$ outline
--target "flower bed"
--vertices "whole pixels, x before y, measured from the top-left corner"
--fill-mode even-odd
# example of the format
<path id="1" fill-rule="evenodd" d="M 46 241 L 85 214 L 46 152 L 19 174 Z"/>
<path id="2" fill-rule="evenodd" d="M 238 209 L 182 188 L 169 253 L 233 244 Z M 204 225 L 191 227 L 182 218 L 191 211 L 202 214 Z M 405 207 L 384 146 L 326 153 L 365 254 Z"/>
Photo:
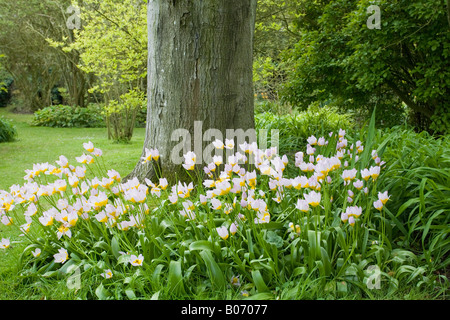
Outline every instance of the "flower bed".
<path id="1" fill-rule="evenodd" d="M 287 289 L 283 298 L 297 298 L 303 284 L 312 277 L 338 295 L 357 290 L 370 296 L 375 284 L 372 270 L 377 269 L 389 288 L 397 287 L 398 281 L 391 271 L 401 267 L 400 261 L 411 263 L 411 259 L 396 260 L 391 257 L 414 257 L 410 252 L 393 248 L 388 236 L 390 225 L 385 210 L 389 195 L 387 190 L 378 190 L 377 183 L 385 165 L 374 148 L 365 148 L 361 141 L 347 137 L 344 129 L 324 137 L 309 136 L 306 150 L 297 152 L 294 159 L 279 155 L 276 149 L 259 150 L 256 144 L 237 145 L 239 151 L 225 161 L 218 155 L 200 171 L 196 171 L 194 152 L 187 152 L 183 166 L 192 177 L 192 181 L 180 182 L 170 186 L 163 176 L 156 181 L 132 179 L 124 183 L 117 172 L 104 166 L 102 151 L 89 142 L 84 144 L 85 153 L 76 159 L 74 166 L 63 155 L 53 164 L 41 163 L 26 171 L 25 184 L 12 186 L 9 191 L 0 191 L 0 217 L 4 225 L 20 230 L 29 243 L 20 260 L 21 268 L 36 277 L 63 278 L 78 274 L 81 288 L 84 279 L 95 286 L 95 298 L 134 298 L 154 295 L 167 298 L 183 298 L 206 291 L 233 298 L 256 297 L 271 298 L 282 288 Z M 154 149 L 147 151 L 142 161 L 151 163 L 158 173 L 159 152 Z M 232 141 L 214 142 L 217 151 L 235 147 Z M 0 246 L 7 249 L 11 244 L 9 239 L 3 238 Z M 401 278 L 415 269 L 398 273 Z"/>

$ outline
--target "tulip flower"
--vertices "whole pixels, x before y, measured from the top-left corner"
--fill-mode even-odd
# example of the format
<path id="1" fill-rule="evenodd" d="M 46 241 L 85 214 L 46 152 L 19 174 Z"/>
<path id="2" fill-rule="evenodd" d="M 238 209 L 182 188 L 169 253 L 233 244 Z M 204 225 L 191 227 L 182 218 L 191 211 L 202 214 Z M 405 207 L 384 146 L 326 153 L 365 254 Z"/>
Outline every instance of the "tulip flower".
<path id="1" fill-rule="evenodd" d="M 102 156 L 102 150 L 98 148 L 93 148 L 95 149 L 91 152 L 94 156 L 98 157 Z"/>
<path id="2" fill-rule="evenodd" d="M 183 167 L 187 170 L 194 170 L 196 161 L 196 156 L 194 152 L 190 151 L 188 153 L 184 155 L 185 161 L 185 162 L 183 165 Z"/>
<path id="3" fill-rule="evenodd" d="M 61 263 L 63 264 L 68 258 L 68 253 L 66 249 L 62 248 L 58 250 L 58 253 L 53 256 L 54 258 L 56 263 Z"/>
<path id="4" fill-rule="evenodd" d="M 121 177 L 119 173 L 117 171 L 113 170 L 108 170 L 107 174 L 109 178 L 114 180 L 118 182 L 122 181 L 121 180 Z"/>
<path id="5" fill-rule="evenodd" d="M 200 194 L 199 198 L 200 202 L 202 205 L 206 205 L 207 203 L 208 198 L 204 195 L 202 194 Z"/>
<path id="6" fill-rule="evenodd" d="M 347 222 L 349 217 L 348 218 L 348 214 L 346 210 L 345 212 L 342 212 L 341 215 L 341 219 L 343 222 Z"/>
<path id="7" fill-rule="evenodd" d="M 374 166 L 376 167 L 370 167 L 369 172 L 370 175 L 374 181 L 376 180 L 380 173 L 380 167 L 378 166 Z"/>
<path id="8" fill-rule="evenodd" d="M 72 234 L 71 231 L 67 225 L 68 224 L 63 224 L 58 228 L 57 235 L 58 239 L 59 239 L 64 235 L 66 235 L 70 239 Z"/>
<path id="9" fill-rule="evenodd" d="M 108 221 L 108 217 L 106 213 L 103 211 L 101 211 L 101 212 L 95 215 L 95 217 L 98 221 L 102 223 L 106 223 Z"/>
<path id="10" fill-rule="evenodd" d="M 222 239 L 226 240 L 229 236 L 228 229 L 224 226 L 216 228 L 216 230 L 218 234 Z"/>
<path id="11" fill-rule="evenodd" d="M 296 207 L 297 209 L 303 212 L 308 212 L 309 210 L 309 205 L 307 201 L 307 200 L 302 199 L 298 199 Z"/>
<path id="12" fill-rule="evenodd" d="M 381 201 L 383 205 L 389 200 L 390 196 L 388 196 L 388 191 L 386 191 L 382 193 L 380 192 L 378 193 L 378 197 L 379 201 Z"/>
<path id="13" fill-rule="evenodd" d="M 291 222 L 289 223 L 289 227 L 291 230 L 291 232 L 296 232 L 294 233 L 300 234 L 301 230 L 299 225 L 298 224 L 294 226 L 295 225 Z"/>
<path id="14" fill-rule="evenodd" d="M 130 257 L 130 261 L 131 265 L 136 266 L 142 266 L 144 258 L 142 254 L 138 255 L 140 256 L 132 255 Z"/>
<path id="15" fill-rule="evenodd" d="M 145 155 L 142 157 L 140 158 L 144 161 L 141 163 L 145 164 L 144 163 L 154 160 L 157 161 L 159 158 L 159 151 L 156 149 L 151 149 L 145 148 Z"/>
<path id="16" fill-rule="evenodd" d="M 3 215 L 1 219 L 2 223 L 6 226 L 10 226 L 12 224 L 13 220 L 13 219 L 5 215 Z"/>
<path id="17" fill-rule="evenodd" d="M 307 145 L 307 149 L 306 153 L 309 155 L 313 155 L 315 153 L 316 149 L 314 148 L 309 144 Z"/>
<path id="18" fill-rule="evenodd" d="M 371 155 L 373 160 L 374 158 L 374 160 L 378 157 L 377 153 L 377 150 L 372 150 Z"/>
<path id="19" fill-rule="evenodd" d="M 383 206 L 383 202 L 380 200 L 378 200 L 373 203 L 373 204 L 376 209 L 380 211 L 382 210 Z"/>
<path id="20" fill-rule="evenodd" d="M 213 156 L 213 161 L 216 166 L 218 166 L 222 164 L 223 162 L 223 160 L 222 156 L 218 155 L 220 156 Z"/>
<path id="21" fill-rule="evenodd" d="M 94 146 L 92 142 L 90 141 L 87 143 L 83 143 L 83 145 L 84 149 L 85 149 L 89 152 L 93 152 L 94 150 Z"/>
<path id="22" fill-rule="evenodd" d="M 251 171 L 253 172 L 248 172 L 245 177 L 245 178 L 247 182 L 251 189 L 256 187 L 256 171 Z"/>
<path id="23" fill-rule="evenodd" d="M 352 217 L 357 218 L 362 214 L 362 208 L 358 206 L 350 206 L 346 208 L 346 213 L 348 217 Z"/>
<path id="24" fill-rule="evenodd" d="M 353 216 L 349 216 L 348 219 L 348 223 L 353 227 L 355 223 L 355 218 Z"/>
<path id="25" fill-rule="evenodd" d="M 217 139 L 212 143 L 216 149 L 224 149 L 224 144 L 221 140 Z"/>
<path id="26" fill-rule="evenodd" d="M 68 159 L 64 156 L 62 154 L 56 162 L 60 167 L 64 168 L 68 168 L 69 166 Z"/>
<path id="27" fill-rule="evenodd" d="M 172 193 L 172 194 L 168 196 L 169 201 L 173 204 L 176 204 L 178 200 L 178 195 L 176 193 Z"/>
<path id="28" fill-rule="evenodd" d="M 83 154 L 82 156 L 78 157 L 76 157 L 77 162 L 84 164 L 90 164 L 94 163 L 94 161 L 93 157 L 89 155 Z"/>
<path id="29" fill-rule="evenodd" d="M 53 224 L 53 220 L 54 220 L 53 216 L 48 216 L 44 215 L 40 217 L 39 216 L 39 221 L 40 221 L 42 225 L 47 226 L 51 226 Z"/>
<path id="30" fill-rule="evenodd" d="M 215 198 L 213 198 L 212 200 L 211 198 L 211 203 L 214 210 L 220 210 L 222 208 L 222 204 L 221 201 Z"/>
<path id="31" fill-rule="evenodd" d="M 317 142 L 318 147 L 319 146 L 323 146 L 327 144 L 327 142 L 324 137 L 320 137 Z"/>
<path id="32" fill-rule="evenodd" d="M 312 191 L 308 194 L 305 194 L 305 199 L 309 205 L 310 205 L 314 207 L 318 206 L 320 202 L 321 198 L 321 194 L 318 192 Z"/>
<path id="33" fill-rule="evenodd" d="M 362 169 L 361 172 L 361 177 L 366 181 L 368 181 L 369 177 L 370 179 L 371 174 L 369 170 L 367 169 Z"/>
<path id="34" fill-rule="evenodd" d="M 41 253 L 41 249 L 40 248 L 36 248 L 35 250 L 31 252 L 34 257 L 39 257 Z"/>
<path id="35" fill-rule="evenodd" d="M 231 281 L 230 281 L 233 286 L 239 287 L 241 284 L 239 278 L 239 276 L 232 276 Z"/>
<path id="36" fill-rule="evenodd" d="M 230 150 L 233 149 L 234 149 L 234 140 L 232 139 L 225 139 L 225 148 Z"/>
<path id="37" fill-rule="evenodd" d="M 104 273 L 99 274 L 106 279 L 108 279 L 112 277 L 113 275 L 111 270 L 110 269 L 106 269 L 105 271 L 104 269 Z"/>
<path id="38" fill-rule="evenodd" d="M 343 178 L 345 182 L 349 183 L 351 180 L 355 179 L 357 171 L 357 170 L 353 168 L 354 169 L 348 170 L 344 170 L 342 174 L 342 178 Z"/>
<path id="39" fill-rule="evenodd" d="M 166 178 L 160 178 L 159 181 L 159 187 L 163 190 L 165 190 L 168 186 L 168 182 Z"/>
<path id="40" fill-rule="evenodd" d="M 6 249 L 10 247 L 10 240 L 5 238 L 1 238 L 3 239 L 0 242 L 0 248 Z"/>
<path id="41" fill-rule="evenodd" d="M 315 136 L 311 136 L 307 138 L 307 141 L 309 145 L 313 146 L 317 144 L 317 138 Z"/>
<path id="42" fill-rule="evenodd" d="M 69 185 L 73 188 L 76 188 L 78 186 L 79 180 L 77 176 L 73 175 L 70 175 L 68 181 L 69 181 Z"/>
<path id="43" fill-rule="evenodd" d="M 233 223 L 231 224 L 229 229 L 231 234 L 234 235 L 237 231 L 237 227 L 236 223 Z"/>
<path id="44" fill-rule="evenodd" d="M 84 177 L 85 179 L 86 169 L 83 165 L 83 167 L 77 166 L 75 169 L 75 175 L 80 179 L 84 179 Z"/>
<path id="45" fill-rule="evenodd" d="M 65 192 L 67 187 L 67 184 L 65 180 L 59 179 L 60 180 L 56 180 L 53 185 L 54 185 L 55 189 L 60 192 Z"/>
<path id="46" fill-rule="evenodd" d="M 356 189 L 361 190 L 363 187 L 363 182 L 360 180 L 356 180 L 353 184 Z"/>

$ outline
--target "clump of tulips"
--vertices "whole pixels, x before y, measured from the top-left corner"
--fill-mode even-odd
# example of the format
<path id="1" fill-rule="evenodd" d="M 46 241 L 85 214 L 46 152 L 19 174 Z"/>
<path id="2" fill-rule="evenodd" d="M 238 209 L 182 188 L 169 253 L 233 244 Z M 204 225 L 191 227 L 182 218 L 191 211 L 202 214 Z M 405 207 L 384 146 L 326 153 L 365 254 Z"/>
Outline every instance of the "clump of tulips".
<path id="1" fill-rule="evenodd" d="M 54 164 L 38 163 L 25 173 L 25 184 L 12 186 L 9 191 L 0 190 L 0 219 L 3 224 L 16 229 L 30 243 L 24 252 L 24 262 L 44 272 L 53 272 L 67 264 L 94 266 L 86 269 L 95 275 L 102 284 L 100 292 L 105 292 L 113 279 L 135 273 L 137 267 L 147 271 L 137 274 L 150 282 L 149 290 L 153 292 L 164 287 L 175 293 L 185 294 L 190 292 L 182 283 L 194 278 L 192 274 L 209 281 L 212 287 L 222 289 L 230 286 L 247 295 L 265 292 L 276 279 L 286 281 L 315 272 L 324 277 L 343 277 L 353 264 L 364 259 L 376 261 L 377 250 L 372 248 L 383 246 L 385 240 L 384 207 L 389 198 L 388 191 L 377 191 L 377 182 L 385 164 L 379 157 L 376 150 L 366 150 L 361 141 L 350 141 L 344 130 L 324 136 L 307 138 L 306 150 L 296 152 L 292 159 L 278 154 L 276 148 L 259 149 L 256 143 L 246 143 L 235 146 L 233 140 L 214 141 L 216 155 L 199 172 L 194 152 L 186 152 L 183 167 L 193 177 L 192 181 L 176 183 L 170 186 L 164 177 L 158 177 L 156 181 L 132 179 L 124 182 L 116 170 L 105 168 L 102 151 L 89 142 L 83 144 L 86 153 L 77 158 L 74 166 L 62 155 Z M 160 156 L 157 149 L 146 150 L 143 160 L 157 166 Z M 238 150 L 225 160 L 222 154 L 223 149 Z M 10 248 L 10 239 L 2 238 L 0 248 Z M 168 275 L 164 281 L 155 282 L 155 278 L 162 277 L 160 270 L 166 270 Z"/>

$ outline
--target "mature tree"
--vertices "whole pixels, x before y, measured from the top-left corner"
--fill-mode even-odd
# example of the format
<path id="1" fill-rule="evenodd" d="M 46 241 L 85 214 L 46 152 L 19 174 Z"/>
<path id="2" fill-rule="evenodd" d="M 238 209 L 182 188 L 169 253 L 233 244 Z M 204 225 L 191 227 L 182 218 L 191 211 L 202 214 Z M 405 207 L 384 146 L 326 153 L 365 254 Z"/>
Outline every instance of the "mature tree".
<path id="1" fill-rule="evenodd" d="M 148 5 L 148 109 L 145 144 L 142 155 L 145 156 L 145 149 L 158 149 L 160 153 L 160 165 L 164 176 L 174 179 L 180 167 L 176 160 L 182 158 L 182 153 L 190 149 L 197 154 L 197 163 L 201 162 L 204 147 L 212 142 L 202 140 L 226 138 L 226 129 L 246 130 L 254 128 L 252 72 L 252 42 L 255 22 L 256 0 L 213 0 L 205 1 L 149 0 Z M 129 177 L 153 178 L 155 173 L 149 163 L 143 164 L 139 162 Z M 207 129 L 216 129 L 221 132 L 222 137 L 207 136 Z M 178 148 L 180 144 L 187 146 L 183 149 Z"/>
<path id="2" fill-rule="evenodd" d="M 62 48 L 67 53 L 80 52 L 80 61 L 79 68 L 90 75 L 95 75 L 96 83 L 91 89 L 101 98 L 101 102 L 104 104 L 109 137 L 118 141 L 128 141 L 132 136 L 136 115 L 145 103 L 147 60 L 147 46 L 146 5 L 143 1 L 131 0 L 118 1 L 114 0 L 84 0 L 80 5 L 79 9 L 82 26 L 80 30 L 74 29 L 74 40 L 67 43 L 54 43 Z"/>
<path id="3" fill-rule="evenodd" d="M 51 0 L 31 1 L 20 0 L 14 1 L 0 0 L 0 52 L 5 55 L 4 66 L 14 79 L 14 85 L 22 101 L 22 107 L 31 110 L 35 110 L 52 104 L 52 89 L 56 86 L 67 88 L 67 104 L 84 106 L 88 85 L 88 80 L 83 72 L 77 66 L 80 60 L 78 51 L 65 52 L 48 44 L 65 39 L 69 41 L 73 40 L 73 31 L 65 24 L 71 15 L 67 11 L 71 4 L 70 0 L 55 1 Z"/>
<path id="4" fill-rule="evenodd" d="M 300 33 L 294 31 L 294 23 L 297 19 L 298 0 L 281 1 L 277 0 L 259 0 L 257 8 L 254 41 L 254 81 L 255 93 L 262 97 L 277 100 L 279 96 L 279 92 L 286 78 L 288 72 L 289 62 L 283 58 L 284 52 L 300 40 Z"/>
<path id="5" fill-rule="evenodd" d="M 371 109 L 374 105 L 387 116 L 405 104 L 426 128 L 432 122 L 431 128 L 437 131 L 446 132 L 450 124 L 449 112 L 450 106 L 450 63 L 448 58 L 450 54 L 450 26 L 448 22 L 448 4 L 441 0 L 400 0 L 390 1 L 384 0 L 372 1 L 322 0 L 314 2 L 303 0 L 299 8 L 301 13 L 296 29 L 301 35 L 301 39 L 292 51 L 292 57 L 296 63 L 285 93 L 285 99 L 298 106 L 305 107 L 314 101 L 331 101 L 354 109 L 361 108 Z M 372 22 L 375 13 L 373 5 L 377 5 L 380 10 L 380 24 L 377 28 Z"/>

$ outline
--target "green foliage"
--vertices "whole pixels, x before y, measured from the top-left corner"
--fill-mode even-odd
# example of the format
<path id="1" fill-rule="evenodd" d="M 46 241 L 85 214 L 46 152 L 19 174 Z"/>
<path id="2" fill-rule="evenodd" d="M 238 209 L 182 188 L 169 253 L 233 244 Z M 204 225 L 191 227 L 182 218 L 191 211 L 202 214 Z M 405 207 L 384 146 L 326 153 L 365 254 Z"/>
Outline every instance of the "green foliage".
<path id="1" fill-rule="evenodd" d="M 68 51 L 79 50 L 82 62 L 79 67 L 87 73 L 96 75 L 98 83 L 90 89 L 91 92 L 97 91 L 103 94 L 108 105 L 109 100 L 117 100 L 121 95 L 126 93 L 130 90 L 140 90 L 145 92 L 146 88 L 147 48 L 147 36 L 146 7 L 145 2 L 141 1 L 128 0 L 119 2 L 110 0 L 104 1 L 90 0 L 84 1 L 80 9 L 83 22 L 83 28 L 75 31 L 75 42 L 66 46 L 64 50 Z"/>
<path id="2" fill-rule="evenodd" d="M 258 95 L 262 95 L 269 99 L 276 100 L 279 98 L 279 92 L 284 83 L 290 68 L 289 59 L 285 59 L 283 54 L 291 45 L 299 40 L 299 35 L 292 30 L 293 22 L 296 18 L 298 4 L 298 0 L 285 1 L 259 0 L 257 8 L 254 41 L 254 57 L 253 70 L 255 91 Z"/>
<path id="3" fill-rule="evenodd" d="M 3 142 L 9 142 L 14 141 L 14 140 L 17 136 L 17 131 L 15 127 L 6 119 L 2 116 L 1 118 L 0 116 L 0 143 Z"/>
<path id="4" fill-rule="evenodd" d="M 342 114 L 338 112 L 337 108 L 328 106 L 321 107 L 316 104 L 311 106 L 305 111 L 296 111 L 289 114 L 284 114 L 280 115 L 273 112 L 266 112 L 255 115 L 255 126 L 257 130 L 267 130 L 268 136 L 268 142 L 277 137 L 272 136 L 272 130 L 278 130 L 279 152 L 283 154 L 295 152 L 305 147 L 307 138 L 313 134 L 325 137 L 330 132 L 337 132 L 341 128 L 346 127 L 348 131 L 355 125 L 351 114 Z M 271 110 L 276 109 L 274 106 Z M 267 103 L 267 105 L 274 105 Z"/>
<path id="5" fill-rule="evenodd" d="M 35 112 L 34 117 L 32 121 L 32 125 L 39 126 L 69 128 L 75 127 L 80 128 L 104 127 L 105 125 L 103 117 L 101 116 L 99 106 L 91 105 L 86 108 L 77 107 L 77 106 L 56 105 L 54 106 L 50 106 Z"/>
<path id="6" fill-rule="evenodd" d="M 290 57 L 294 63 L 283 95 L 284 99 L 301 108 L 306 108 L 311 102 L 331 100 L 337 105 L 351 109 L 365 108 L 371 110 L 376 105 L 378 109 L 390 114 L 394 111 L 402 112 L 402 101 L 413 112 L 420 115 L 421 119 L 412 118 L 419 127 L 429 129 L 432 121 L 436 123 L 430 127 L 442 133 L 448 132 L 448 120 L 441 121 L 443 115 L 448 114 L 450 103 L 449 99 L 450 77 L 448 65 L 448 58 L 450 54 L 448 23 L 445 4 L 441 0 L 425 1 L 421 0 L 371 1 L 367 0 L 361 1 L 333 0 L 318 5 L 314 2 L 302 1 L 299 9 L 302 14 L 295 23 L 296 29 L 301 36 L 299 41 L 290 51 Z M 372 12 L 367 12 L 369 5 L 379 5 L 381 12 L 381 29 L 369 29 L 366 23 Z"/>
<path id="7" fill-rule="evenodd" d="M 450 263 L 448 256 L 450 249 L 449 229 L 450 195 L 450 140 L 449 136 L 436 139 L 425 132 L 415 133 L 411 130 L 397 127 L 387 132 L 379 132 L 376 142 L 384 145 L 383 159 L 387 162 L 387 169 L 380 183 L 392 193 L 392 205 L 389 210 L 397 221 L 396 225 L 393 229 L 393 237 L 399 240 L 405 248 L 412 248 L 423 253 L 423 259 L 431 266 L 436 269 L 442 269 Z"/>
<path id="8" fill-rule="evenodd" d="M 257 96 L 257 99 L 255 99 L 255 107 L 254 105 L 255 113 L 256 115 L 267 112 L 272 113 L 276 115 L 285 115 L 289 113 L 292 113 L 292 109 L 289 105 L 285 104 L 282 104 L 278 101 L 271 100 L 263 98 L 263 96 Z"/>
<path id="9" fill-rule="evenodd" d="M 35 164 L 27 173 L 28 182 L 0 192 L 3 223 L 26 234 L 22 239 L 23 253 L 18 260 L 23 280 L 40 284 L 41 291 L 56 282 L 59 291 L 71 279 L 78 279 L 80 287 L 69 286 L 65 295 L 85 299 L 180 299 L 195 298 L 244 299 L 247 295 L 252 299 L 281 299 L 363 297 L 372 299 L 392 296 L 406 285 L 433 291 L 437 286 L 432 272 L 443 264 L 428 264 L 420 253 L 397 245 L 398 237 L 396 228 L 401 228 L 398 217 L 392 213 L 398 205 L 396 197 L 389 189 L 389 201 L 378 210 L 374 208 L 374 201 L 381 198 L 392 171 L 375 157 L 388 151 L 388 139 L 378 145 L 373 116 L 369 126 L 359 132 L 335 132 L 319 143 L 308 139 L 315 149 L 312 162 L 318 165 L 312 172 L 302 166 L 309 162 L 297 153 L 294 169 L 284 171 L 286 160 L 275 154 L 261 153 L 261 163 L 247 165 L 248 171 L 238 173 L 214 170 L 207 177 L 215 184 L 210 186 L 197 171 L 189 171 L 193 176 L 193 184 L 175 183 L 171 189 L 163 179 L 153 182 L 147 179 L 144 184 L 134 179 L 124 182 L 114 170 L 106 170 L 101 153 L 90 144 L 83 145 L 93 159 L 85 164 L 84 157 L 78 157 L 76 171 L 64 170 L 67 165 L 61 156 L 54 166 L 48 163 Z M 373 266 L 379 271 L 380 289 L 374 290 L 370 285 Z M 379 174 L 375 171 L 366 179 L 361 170 L 379 168 Z M 157 170 L 159 157 L 152 151 L 151 163 Z M 362 212 L 353 216 L 345 216 L 356 205 Z M 435 213 L 431 218 L 435 221 L 445 222 L 443 214 Z M 319 200 L 307 199 L 314 191 L 321 195 Z M 355 178 L 347 178 L 346 172 L 355 168 Z M 445 230 L 432 228 L 434 221 L 430 226 L 428 234 Z M 300 176 L 308 179 L 308 185 L 298 182 Z M 363 184 L 359 190 L 353 183 L 357 179 Z M 307 200 L 307 209 L 299 205 L 300 200 Z M 440 251 L 447 243 L 435 242 Z M 30 192 L 35 185 L 40 198 Z M 1 245 L 9 246 L 6 238 Z"/>
<path id="10" fill-rule="evenodd" d="M 70 52 L 61 50 L 61 48 L 52 44 L 60 42 L 72 43 L 73 39 L 73 31 L 65 25 L 69 17 L 66 13 L 72 1 L 68 0 L 55 1 L 51 0 L 18 0 L 13 3 L 7 0 L 0 0 L 2 19 L 0 19 L 0 52 L 6 56 L 1 62 L 14 80 L 13 98 L 20 101 L 15 107 L 21 111 L 35 111 L 51 104 L 52 100 L 52 89 L 56 87 L 63 87 L 67 89 L 67 100 L 62 103 L 66 104 L 84 106 L 87 101 L 87 90 L 91 79 L 77 67 L 80 62 L 79 52 L 75 50 Z"/>
<path id="11" fill-rule="evenodd" d="M 113 100 L 109 101 L 109 105 L 105 106 L 103 113 L 105 115 L 108 132 L 108 137 L 117 142 L 129 142 L 132 137 L 134 128 L 136 124 L 137 115 L 141 115 L 141 110 L 145 100 L 144 92 L 134 91 L 129 91 L 129 92 L 121 96 L 119 101 Z"/>

